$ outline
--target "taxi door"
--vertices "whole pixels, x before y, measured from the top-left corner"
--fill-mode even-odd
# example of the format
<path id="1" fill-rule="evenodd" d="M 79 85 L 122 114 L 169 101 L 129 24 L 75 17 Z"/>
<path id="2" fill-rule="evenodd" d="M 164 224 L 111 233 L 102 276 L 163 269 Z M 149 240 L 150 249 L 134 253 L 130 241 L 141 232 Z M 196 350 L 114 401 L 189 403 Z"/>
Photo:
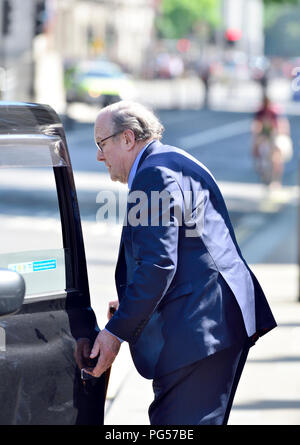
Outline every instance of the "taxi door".
<path id="1" fill-rule="evenodd" d="M 25 297 L 17 311 L 0 315 L 0 425 L 103 424 L 107 373 L 98 379 L 83 381 L 73 355 L 78 338 L 89 338 L 91 346 L 99 330 L 94 312 L 91 308 L 84 246 L 79 212 L 71 165 L 63 127 L 57 115 L 50 107 L 36 104 L 0 102 L 0 269 L 15 272 L 24 278 L 25 286 Z M 0 307 L 7 295 L 1 295 L 1 278 L 0 274 Z"/>

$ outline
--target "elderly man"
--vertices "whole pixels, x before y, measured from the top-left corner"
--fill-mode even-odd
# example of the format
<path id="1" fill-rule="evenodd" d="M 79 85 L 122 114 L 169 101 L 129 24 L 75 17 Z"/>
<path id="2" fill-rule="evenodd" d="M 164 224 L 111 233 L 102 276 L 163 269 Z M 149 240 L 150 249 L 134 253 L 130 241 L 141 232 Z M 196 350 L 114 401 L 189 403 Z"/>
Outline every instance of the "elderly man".
<path id="1" fill-rule="evenodd" d="M 153 379 L 154 400 L 149 409 L 150 422 L 154 425 L 221 425 L 227 423 L 237 385 L 250 348 L 260 336 L 277 326 L 260 285 L 244 260 L 237 244 L 222 195 L 212 175 L 204 165 L 181 149 L 160 143 L 163 128 L 156 116 L 140 104 L 120 101 L 101 110 L 95 123 L 95 141 L 98 147 L 97 160 L 106 164 L 112 180 L 128 183 L 129 191 L 126 220 L 123 228 L 115 277 L 118 299 L 115 305 L 117 310 L 97 337 L 90 355 L 91 359 L 99 356 L 96 366 L 86 370 L 96 378 L 110 367 L 118 352 L 122 341 L 128 341 L 136 369 L 144 378 Z"/>

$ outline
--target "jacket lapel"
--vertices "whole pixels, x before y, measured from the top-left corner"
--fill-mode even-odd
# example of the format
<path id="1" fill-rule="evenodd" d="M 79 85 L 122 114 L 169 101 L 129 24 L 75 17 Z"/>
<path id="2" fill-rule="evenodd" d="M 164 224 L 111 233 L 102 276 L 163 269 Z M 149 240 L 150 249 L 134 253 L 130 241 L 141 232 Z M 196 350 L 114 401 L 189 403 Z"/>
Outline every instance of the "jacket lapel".
<path id="1" fill-rule="evenodd" d="M 156 140 L 154 140 L 154 141 L 150 143 L 142 155 L 140 160 L 138 164 L 137 171 L 138 171 L 140 167 L 146 158 L 148 156 L 161 144 L 160 141 Z"/>
<path id="2" fill-rule="evenodd" d="M 137 170 L 138 172 L 138 170 L 148 155 L 152 153 L 155 148 L 160 142 L 156 140 L 152 142 L 151 142 L 144 152 L 138 164 Z M 128 207 L 128 203 L 127 201 L 126 213 L 124 219 L 121 237 L 118 256 L 119 258 L 120 254 L 123 244 L 124 240 L 125 224 L 125 221 L 127 224 Z"/>
<path id="3" fill-rule="evenodd" d="M 126 227 L 125 226 L 125 221 L 127 224 L 128 205 L 128 201 L 127 203 L 126 212 L 123 225 L 119 248 L 118 258 L 116 266 L 115 275 L 117 290 L 121 286 L 126 282 L 126 266 L 124 250 L 124 240 Z M 137 171 L 140 167 L 146 158 L 157 148 L 160 142 L 156 140 L 151 142 L 144 152 L 138 164 Z"/>

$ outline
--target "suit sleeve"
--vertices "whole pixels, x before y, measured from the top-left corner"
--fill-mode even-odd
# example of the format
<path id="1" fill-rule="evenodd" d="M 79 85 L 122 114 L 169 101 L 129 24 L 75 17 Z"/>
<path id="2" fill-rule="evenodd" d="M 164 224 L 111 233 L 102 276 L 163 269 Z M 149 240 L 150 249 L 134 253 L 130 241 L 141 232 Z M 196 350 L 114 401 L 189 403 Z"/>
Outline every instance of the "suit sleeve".
<path id="1" fill-rule="evenodd" d="M 131 240 L 135 266 L 131 282 L 127 283 L 125 291 L 118 310 L 105 327 L 113 334 L 131 343 L 135 343 L 155 309 L 165 294 L 176 272 L 179 225 L 179 217 L 182 211 L 182 195 L 176 181 L 167 172 L 156 167 L 143 169 L 134 180 L 132 192 L 136 192 L 138 196 L 142 196 L 138 207 L 140 211 L 140 224 L 136 224 L 134 202 L 128 206 L 128 223 L 131 234 Z M 162 198 L 158 206 L 153 192 L 161 194 Z"/>

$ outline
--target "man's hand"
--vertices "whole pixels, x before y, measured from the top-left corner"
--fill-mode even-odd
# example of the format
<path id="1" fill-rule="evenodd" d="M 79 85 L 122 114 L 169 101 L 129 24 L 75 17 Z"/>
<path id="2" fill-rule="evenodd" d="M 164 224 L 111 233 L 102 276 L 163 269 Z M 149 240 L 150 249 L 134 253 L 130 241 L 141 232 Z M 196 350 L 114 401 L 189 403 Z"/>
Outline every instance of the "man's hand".
<path id="1" fill-rule="evenodd" d="M 81 338 L 77 341 L 76 345 L 75 350 L 74 356 L 75 354 L 75 360 L 79 368 L 80 369 L 81 369 L 87 366 L 89 361 L 91 351 L 90 340 L 87 338 Z"/>
<path id="2" fill-rule="evenodd" d="M 86 372 L 95 377 L 100 377 L 112 364 L 119 351 L 121 343 L 118 339 L 107 331 L 103 329 L 98 335 L 94 343 L 90 356 L 91 360 L 99 355 L 98 362 L 94 368 L 85 368 Z"/>

